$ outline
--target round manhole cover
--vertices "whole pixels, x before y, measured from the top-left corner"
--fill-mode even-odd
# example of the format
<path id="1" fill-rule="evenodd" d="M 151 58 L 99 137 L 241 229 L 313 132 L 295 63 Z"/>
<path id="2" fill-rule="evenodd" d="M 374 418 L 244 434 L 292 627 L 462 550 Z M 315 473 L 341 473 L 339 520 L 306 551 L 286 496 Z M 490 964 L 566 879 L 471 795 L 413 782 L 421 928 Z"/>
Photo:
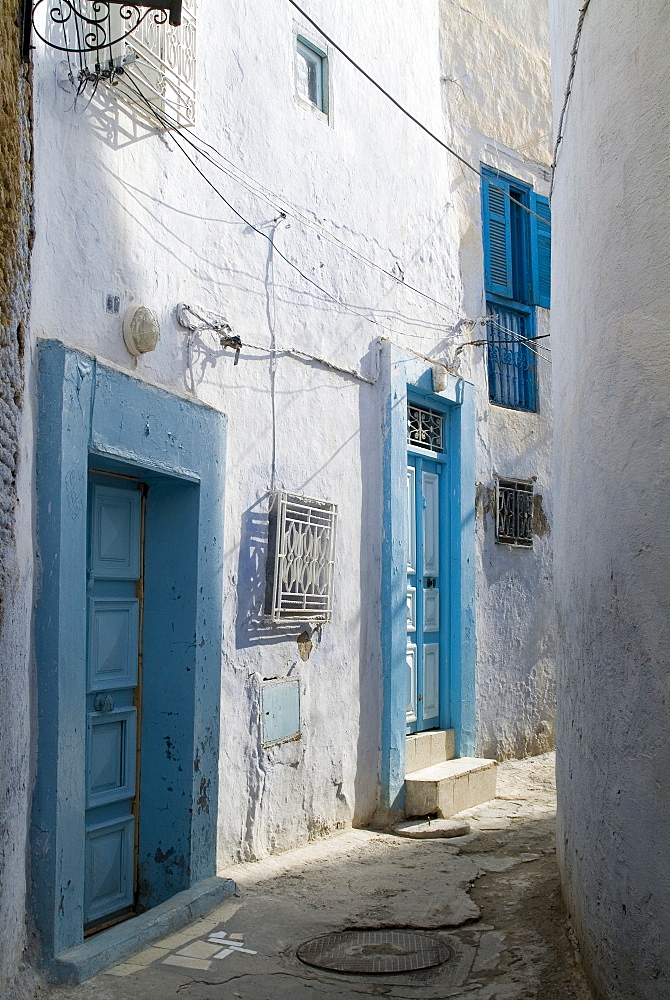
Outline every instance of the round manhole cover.
<path id="1" fill-rule="evenodd" d="M 299 959 L 307 964 L 321 968 L 342 972 L 364 974 L 380 974 L 412 971 L 436 966 L 448 960 L 452 954 L 449 946 L 435 938 L 410 932 L 391 930 L 351 931 L 334 933 L 313 939 L 300 946 L 297 952 Z"/>

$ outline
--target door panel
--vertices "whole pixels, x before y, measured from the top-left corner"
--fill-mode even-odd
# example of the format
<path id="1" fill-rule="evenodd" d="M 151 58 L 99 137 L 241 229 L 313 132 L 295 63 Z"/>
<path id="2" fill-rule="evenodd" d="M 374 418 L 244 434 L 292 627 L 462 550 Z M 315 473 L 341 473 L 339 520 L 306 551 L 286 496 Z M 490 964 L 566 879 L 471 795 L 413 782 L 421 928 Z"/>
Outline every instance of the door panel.
<path id="1" fill-rule="evenodd" d="M 139 600 L 135 598 L 122 600 L 116 599 L 89 599 L 88 674 L 88 691 L 97 691 L 133 687 L 137 685 L 138 657 Z"/>
<path id="2" fill-rule="evenodd" d="M 95 474 L 89 489 L 89 548 L 87 664 L 86 827 L 85 878 L 85 925 L 89 931 L 132 910 L 135 894 L 135 851 L 138 714 L 135 704 L 138 680 L 140 601 L 138 595 L 141 570 L 141 495 L 136 482 L 113 479 L 114 486 L 103 485 Z"/>
<path id="3" fill-rule="evenodd" d="M 439 663 L 440 645 L 436 643 L 424 644 L 423 651 L 423 691 L 422 714 L 424 720 L 435 720 L 439 714 Z"/>
<path id="4" fill-rule="evenodd" d="M 130 907 L 134 897 L 133 871 L 134 816 L 127 816 L 117 822 L 97 825 L 88 828 L 86 832 L 85 899 L 85 919 L 88 924 L 105 919 L 108 915 Z"/>
<path id="5" fill-rule="evenodd" d="M 409 733 L 439 727 L 441 720 L 440 693 L 447 690 L 446 663 L 447 642 L 445 632 L 446 621 L 441 604 L 446 593 L 446 581 L 442 584 L 440 572 L 443 564 L 444 534 L 447 471 L 443 460 L 410 452 L 408 459 L 407 536 L 408 540 L 407 635 L 408 691 L 407 724 Z"/>
<path id="6" fill-rule="evenodd" d="M 135 792 L 136 770 L 136 743 L 137 711 L 133 708 L 128 710 L 93 713 L 88 714 L 88 751 L 87 806 L 92 807 L 134 798 Z"/>
<path id="7" fill-rule="evenodd" d="M 139 492 L 131 492 L 117 488 L 95 485 L 92 490 L 93 500 L 91 531 L 91 572 L 93 576 L 108 579 L 138 580 L 140 573 L 140 512 L 141 498 Z"/>
<path id="8" fill-rule="evenodd" d="M 408 563 L 407 569 L 409 574 L 416 574 L 416 479 L 415 468 L 410 466 L 407 471 L 407 526 L 406 533 L 408 549 L 407 563 Z"/>
<path id="9" fill-rule="evenodd" d="M 439 486 L 440 480 L 436 473 L 423 470 L 422 475 L 423 513 L 423 574 L 430 576 L 436 576 L 439 572 L 440 519 Z M 421 460 L 423 467 L 427 464 L 425 460 Z"/>
<path id="10" fill-rule="evenodd" d="M 440 627 L 439 620 L 439 608 L 440 590 L 434 587 L 423 590 L 424 607 L 423 626 L 424 632 L 438 632 Z"/>
<path id="11" fill-rule="evenodd" d="M 417 703 L 417 649 L 416 645 L 412 643 L 408 643 L 407 647 L 406 658 L 408 674 L 408 700 L 406 712 L 407 723 L 415 723 L 417 719 L 416 707 Z"/>

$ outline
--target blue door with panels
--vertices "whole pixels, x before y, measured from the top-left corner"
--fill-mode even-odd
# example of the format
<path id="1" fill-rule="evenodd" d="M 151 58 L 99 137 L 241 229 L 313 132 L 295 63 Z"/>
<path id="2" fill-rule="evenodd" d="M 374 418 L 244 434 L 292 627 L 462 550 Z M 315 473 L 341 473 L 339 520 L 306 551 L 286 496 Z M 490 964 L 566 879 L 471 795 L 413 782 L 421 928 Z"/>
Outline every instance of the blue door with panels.
<path id="1" fill-rule="evenodd" d="M 447 479 L 448 471 L 444 449 L 444 415 L 409 402 L 408 410 L 407 526 L 407 700 L 406 717 L 408 733 L 439 728 L 446 714 L 444 702 L 448 690 L 446 620 L 447 603 L 446 528 Z"/>
<path id="2" fill-rule="evenodd" d="M 92 931 L 134 912 L 136 880 L 137 796 L 139 729 L 138 722 L 142 565 L 142 494 L 140 484 L 134 480 L 91 473 L 89 488 L 86 697 L 87 713 L 85 847 L 85 930 Z"/>

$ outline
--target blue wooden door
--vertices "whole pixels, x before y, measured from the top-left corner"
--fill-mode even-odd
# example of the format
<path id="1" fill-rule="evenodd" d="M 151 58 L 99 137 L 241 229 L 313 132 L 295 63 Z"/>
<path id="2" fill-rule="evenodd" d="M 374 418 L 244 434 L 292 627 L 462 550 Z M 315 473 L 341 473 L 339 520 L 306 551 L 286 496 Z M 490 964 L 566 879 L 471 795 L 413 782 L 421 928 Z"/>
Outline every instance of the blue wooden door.
<path id="1" fill-rule="evenodd" d="M 138 728 L 137 705 L 140 613 L 142 497 L 136 482 L 93 474 L 89 486 L 88 605 L 86 681 L 87 721 L 86 777 L 85 926 L 89 930 L 132 912 L 135 896 L 135 851 L 137 812 L 136 791 Z"/>
<path id="2" fill-rule="evenodd" d="M 446 691 L 446 661 L 447 645 L 444 634 L 444 606 L 446 572 L 443 543 L 445 494 L 444 479 L 446 468 L 442 461 L 409 453 L 407 474 L 407 536 L 408 540 L 407 593 L 407 732 L 415 732 L 439 727 L 441 718 L 441 690 Z"/>

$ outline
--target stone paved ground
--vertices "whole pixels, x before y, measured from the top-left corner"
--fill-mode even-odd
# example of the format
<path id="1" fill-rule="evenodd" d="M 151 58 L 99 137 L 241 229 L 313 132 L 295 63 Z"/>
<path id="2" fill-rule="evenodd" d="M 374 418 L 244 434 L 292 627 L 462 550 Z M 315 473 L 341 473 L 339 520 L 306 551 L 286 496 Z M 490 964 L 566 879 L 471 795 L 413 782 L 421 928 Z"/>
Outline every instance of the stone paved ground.
<path id="1" fill-rule="evenodd" d="M 579 968 L 559 894 L 554 843 L 554 755 L 550 754 L 499 766 L 497 799 L 462 814 L 471 824 L 472 834 L 452 840 L 412 840 L 373 830 L 356 830 L 259 862 L 236 866 L 224 873 L 238 882 L 240 894 L 203 919 L 147 949 L 129 962 L 78 987 L 51 988 L 49 1000 L 327 1000 L 355 1000 L 379 995 L 394 1000 L 592 1000 Z M 410 973 L 355 975 L 324 971 L 302 964 L 296 955 L 297 946 L 312 937 L 345 928 L 383 928 L 421 929 L 450 946 L 451 958 L 436 968 Z"/>

